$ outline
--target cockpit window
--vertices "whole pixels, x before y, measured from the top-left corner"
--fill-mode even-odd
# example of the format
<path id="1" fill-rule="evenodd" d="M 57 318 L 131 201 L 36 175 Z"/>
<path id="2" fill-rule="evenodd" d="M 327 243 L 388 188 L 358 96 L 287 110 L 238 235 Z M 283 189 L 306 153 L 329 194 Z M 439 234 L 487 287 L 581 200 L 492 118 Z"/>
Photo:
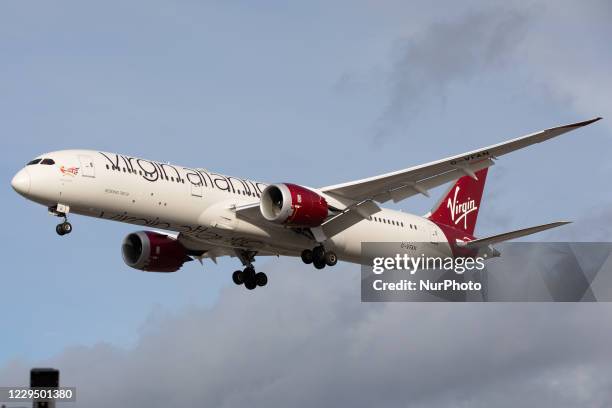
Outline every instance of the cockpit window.
<path id="1" fill-rule="evenodd" d="M 35 159 L 27 163 L 26 166 L 38 164 L 42 159 L 40 158 L 36 158 L 38 159 Z"/>
<path id="2" fill-rule="evenodd" d="M 55 161 L 53 159 L 45 158 L 40 163 L 40 164 L 45 165 L 51 165 L 55 164 Z"/>

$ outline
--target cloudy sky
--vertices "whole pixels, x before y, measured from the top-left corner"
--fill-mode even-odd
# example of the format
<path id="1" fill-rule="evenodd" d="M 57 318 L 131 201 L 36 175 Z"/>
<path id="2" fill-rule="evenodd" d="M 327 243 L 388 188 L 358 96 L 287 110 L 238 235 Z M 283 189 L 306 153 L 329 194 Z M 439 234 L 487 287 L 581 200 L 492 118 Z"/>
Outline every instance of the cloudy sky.
<path id="1" fill-rule="evenodd" d="M 30 366 L 53 366 L 62 369 L 62 384 L 78 386 L 79 405 L 86 406 L 355 406 L 610 406 L 612 402 L 612 305 L 601 304 L 362 304 L 359 299 L 359 267 L 345 263 L 319 272 L 292 259 L 258 259 L 258 268 L 269 273 L 269 286 L 249 293 L 232 285 L 230 274 L 239 264 L 234 258 L 200 266 L 194 263 L 173 275 L 146 274 L 125 267 L 120 256 L 120 241 L 136 228 L 73 216 L 74 233 L 60 239 L 53 230 L 57 220 L 11 191 L 10 178 L 28 160 L 45 151 L 79 147 L 114 151 L 273 182 L 285 181 L 322 186 L 407 167 L 560 124 L 601 116 L 605 120 L 542 145 L 504 157 L 491 170 L 476 233 L 485 235 L 561 219 L 575 220 L 572 226 L 541 235 L 539 239 L 612 241 L 612 189 L 608 188 L 612 165 L 612 81 L 609 74 L 612 63 L 612 3 L 607 1 L 433 2 L 372 1 L 328 2 L 108 1 L 95 4 L 76 1 L 42 2 L 8 0 L 0 4 L 0 107 L 4 224 L 1 312 L 0 385 L 24 384 Z M 418 214 L 427 212 L 436 200 L 416 197 L 396 206 Z"/>

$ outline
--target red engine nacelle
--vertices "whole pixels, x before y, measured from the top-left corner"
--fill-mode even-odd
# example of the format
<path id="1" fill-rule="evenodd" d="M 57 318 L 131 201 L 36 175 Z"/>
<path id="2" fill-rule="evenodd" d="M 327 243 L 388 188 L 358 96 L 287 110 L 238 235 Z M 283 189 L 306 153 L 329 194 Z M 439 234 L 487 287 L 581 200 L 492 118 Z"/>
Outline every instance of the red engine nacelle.
<path id="1" fill-rule="evenodd" d="M 313 227 L 320 226 L 328 215 L 328 205 L 325 198 L 314 192 L 299 185 L 284 183 L 268 185 L 261 194 L 260 210 L 265 219 L 272 222 L 293 226 L 308 227 Z"/>
<path id="2" fill-rule="evenodd" d="M 140 231 L 128 235 L 124 240 L 122 246 L 122 255 L 125 263 L 129 266 L 133 268 L 145 271 L 160 272 L 175 272 L 186 262 L 191 260 L 184 246 L 175 239 L 166 235 L 160 233 L 148 231 Z"/>

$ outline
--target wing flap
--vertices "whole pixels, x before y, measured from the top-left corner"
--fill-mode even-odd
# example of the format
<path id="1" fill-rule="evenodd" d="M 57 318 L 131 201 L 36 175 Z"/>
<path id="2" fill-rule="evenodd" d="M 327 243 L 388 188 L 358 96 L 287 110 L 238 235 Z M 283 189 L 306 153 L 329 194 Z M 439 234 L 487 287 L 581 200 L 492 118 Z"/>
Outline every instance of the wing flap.
<path id="1" fill-rule="evenodd" d="M 476 172 L 494 165 L 494 161 L 491 158 L 472 163 L 461 169 L 457 168 L 441 174 L 436 175 L 418 182 L 410 182 L 402 184 L 401 186 L 378 194 L 373 197 L 377 202 L 383 203 L 390 200 L 396 203 L 412 196 L 419 194 L 429 197 L 429 190 L 452 181 L 454 181 L 466 175 L 471 175 Z"/>

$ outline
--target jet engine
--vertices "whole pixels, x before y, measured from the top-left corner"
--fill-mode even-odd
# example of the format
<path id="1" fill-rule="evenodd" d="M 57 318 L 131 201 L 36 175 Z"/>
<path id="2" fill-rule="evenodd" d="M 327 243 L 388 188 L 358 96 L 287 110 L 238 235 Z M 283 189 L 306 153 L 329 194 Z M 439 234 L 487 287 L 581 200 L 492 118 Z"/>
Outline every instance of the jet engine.
<path id="1" fill-rule="evenodd" d="M 122 254 L 124 262 L 130 267 L 144 271 L 157 272 L 175 272 L 186 262 L 191 260 L 184 246 L 175 239 L 167 235 L 150 231 L 139 231 L 127 235 L 122 244 Z"/>
<path id="2" fill-rule="evenodd" d="M 269 221 L 290 226 L 301 227 L 313 227 L 320 226 L 328 215 L 328 205 L 324 197 L 308 189 L 298 185 L 286 183 L 268 185 L 261 194 L 260 210 L 264 218 Z"/>

